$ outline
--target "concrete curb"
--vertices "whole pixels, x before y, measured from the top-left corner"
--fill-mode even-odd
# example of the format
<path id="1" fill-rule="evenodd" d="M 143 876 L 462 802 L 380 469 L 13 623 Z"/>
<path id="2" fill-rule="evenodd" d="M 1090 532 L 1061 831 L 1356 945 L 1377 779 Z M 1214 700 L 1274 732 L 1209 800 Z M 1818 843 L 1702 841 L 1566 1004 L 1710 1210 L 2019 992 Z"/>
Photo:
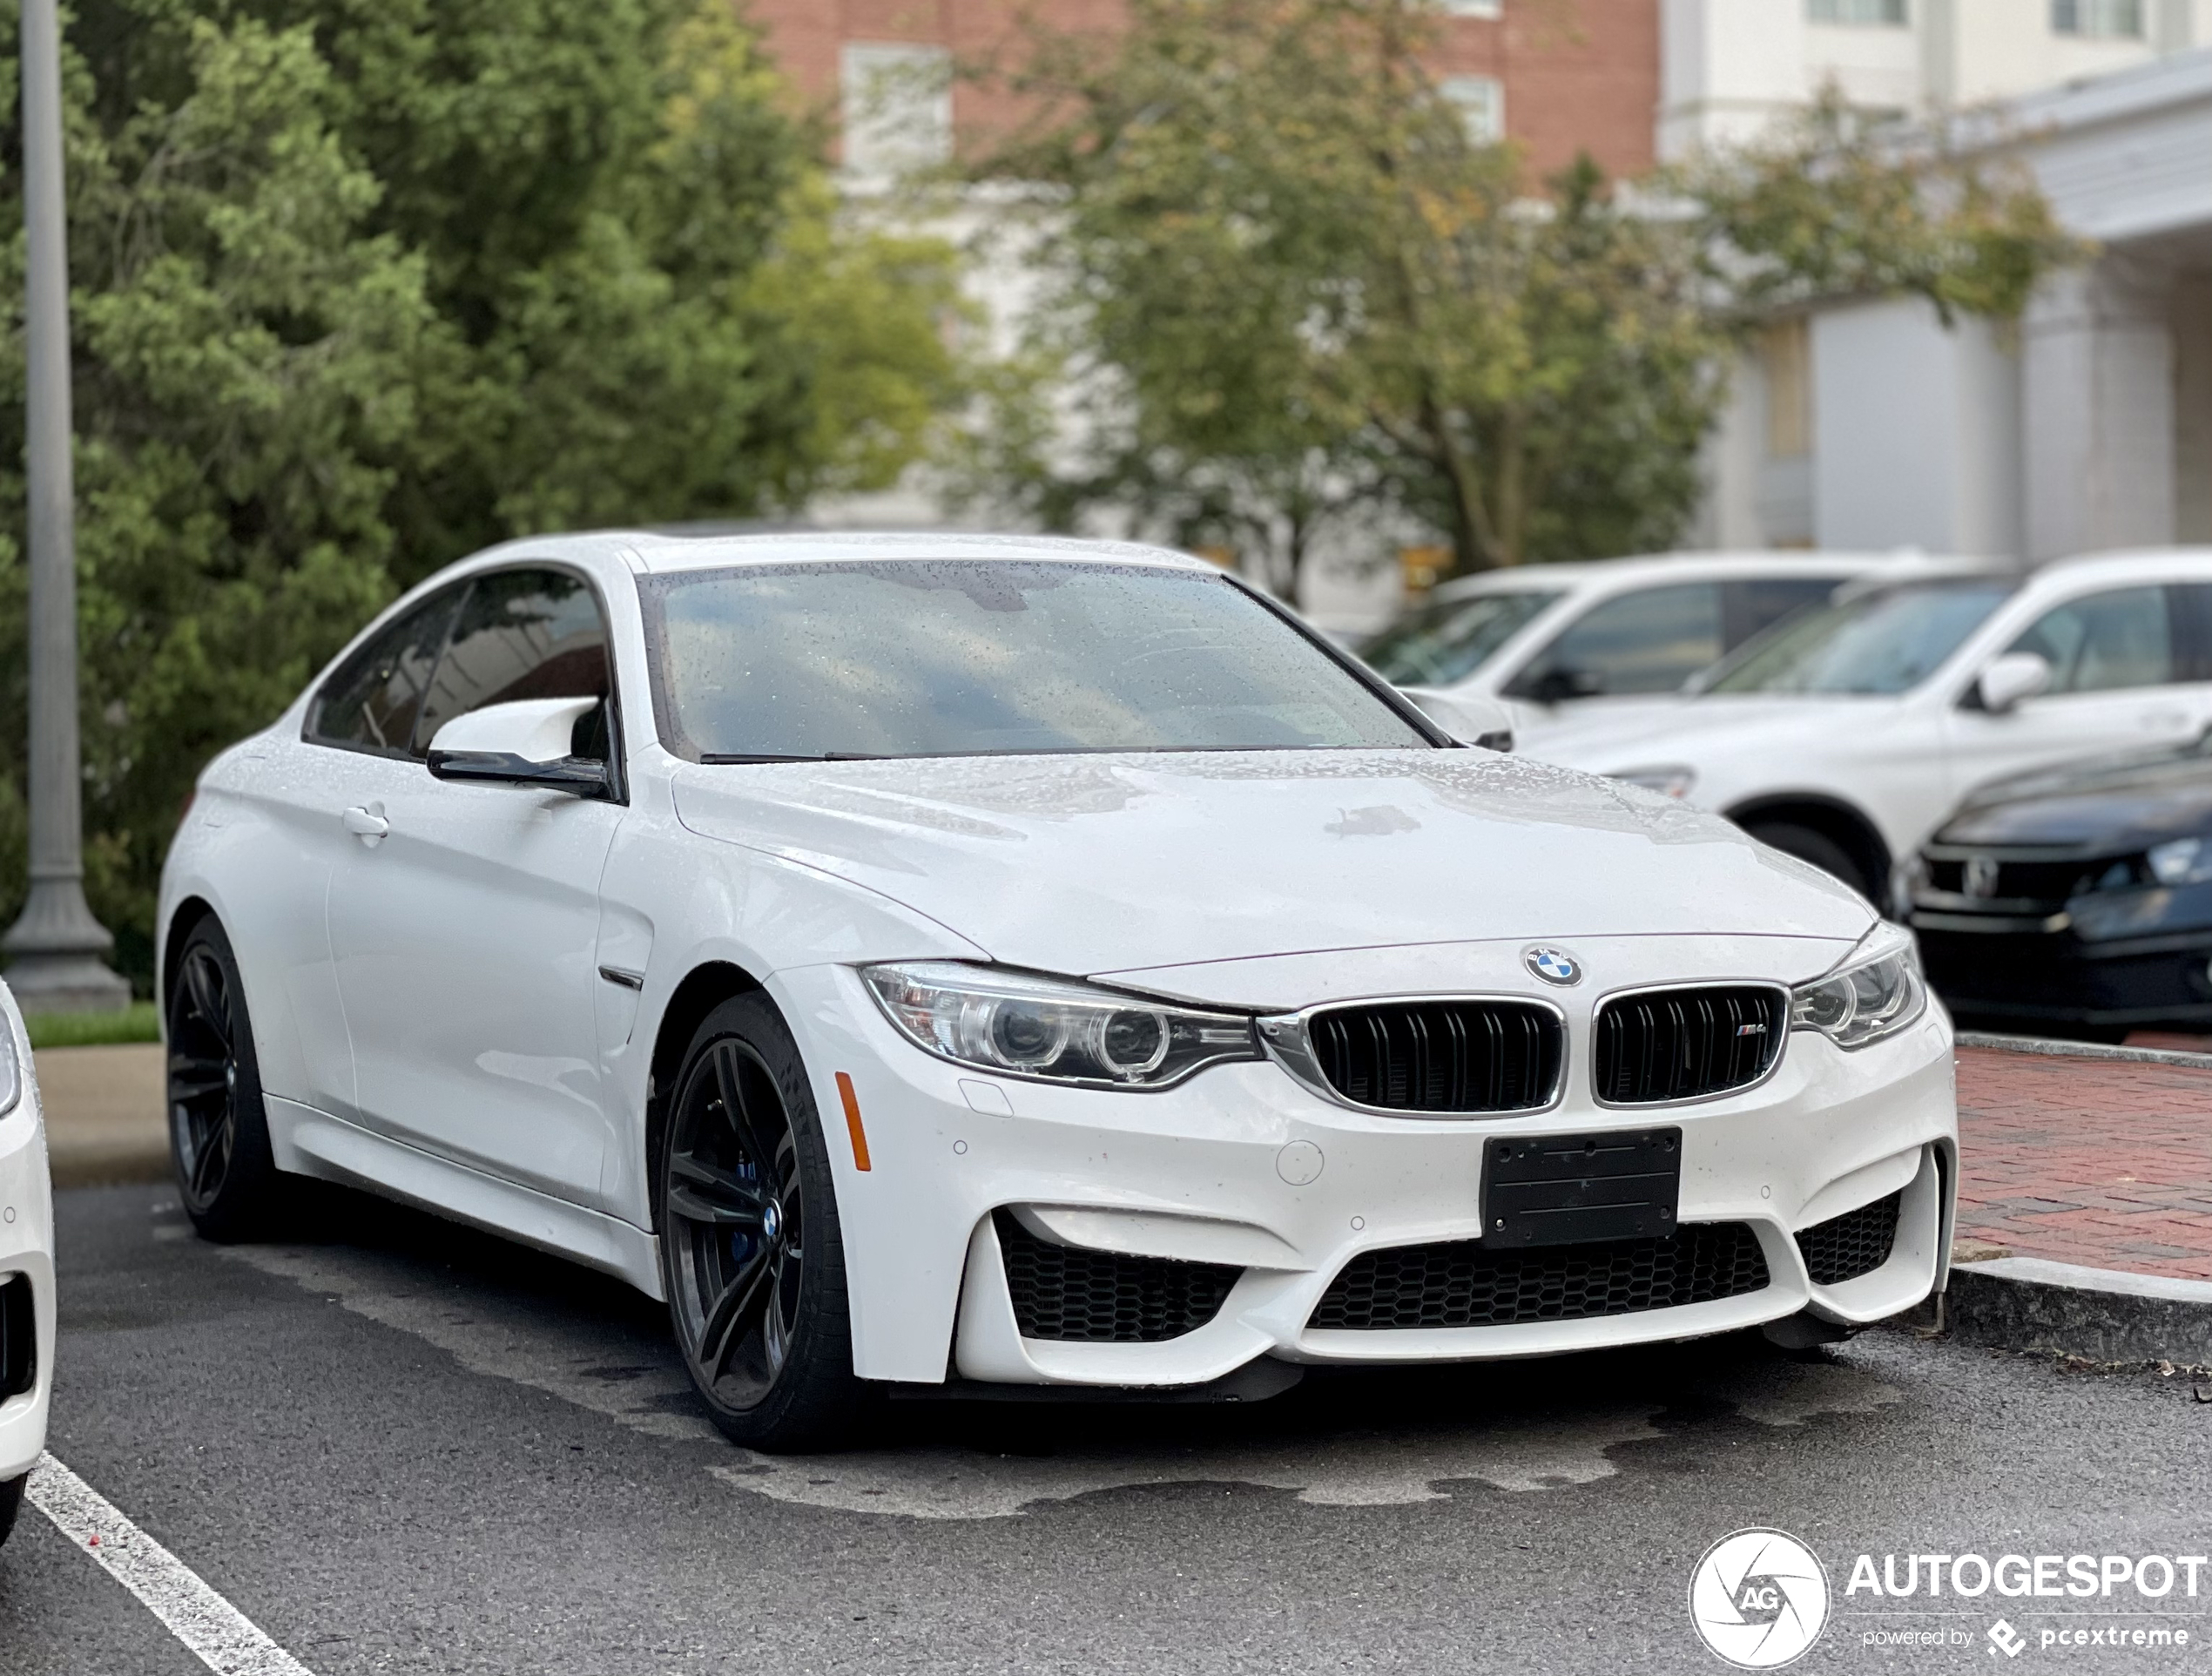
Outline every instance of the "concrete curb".
<path id="1" fill-rule="evenodd" d="M 2166 1064 L 2200 1069 L 2212 1069 L 2212 1054 L 2151 1048 L 2139 1048 L 1972 1031 L 1958 1032 L 1954 1040 L 1959 1047 L 2002 1051 L 2048 1056 Z"/>
<path id="2" fill-rule="evenodd" d="M 2212 1365 L 2212 1283 L 2094 1268 L 2032 1258 L 2007 1257 L 1953 1266 L 1943 1304 L 1945 1324 L 1954 1340 L 1964 1343 L 2075 1355 L 2100 1362 L 2167 1362 L 2199 1366 Z"/>
<path id="3" fill-rule="evenodd" d="M 165 1058 L 157 1043 L 40 1049 L 34 1054 L 53 1184 L 57 1188 L 164 1180 L 172 1177 L 165 1118 Z"/>

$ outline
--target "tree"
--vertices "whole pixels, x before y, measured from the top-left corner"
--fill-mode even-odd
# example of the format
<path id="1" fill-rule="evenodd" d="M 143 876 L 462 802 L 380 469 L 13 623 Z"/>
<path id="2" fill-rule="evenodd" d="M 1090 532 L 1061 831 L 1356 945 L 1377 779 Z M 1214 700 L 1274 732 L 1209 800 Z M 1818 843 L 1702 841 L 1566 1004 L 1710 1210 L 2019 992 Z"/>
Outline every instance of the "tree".
<path id="1" fill-rule="evenodd" d="M 214 750 L 267 721 L 394 590 L 484 543 L 545 527 L 752 516 L 798 504 L 819 489 L 884 484 L 914 457 L 961 386 L 943 327 L 956 305 L 950 251 L 846 227 L 824 179 L 814 134 L 793 117 L 752 31 L 716 0 L 84 0 L 66 39 L 90 896 L 118 936 L 118 963 L 144 983 L 158 868 L 193 777 Z M 11 114 L 0 153 L 10 302 L 0 345 L 0 915 L 23 880 L 23 528 L 20 155 Z M 16 40 L 14 6 L 0 0 L 0 41 Z"/>
<path id="2" fill-rule="evenodd" d="M 1833 105 L 1765 150 L 1676 174 L 1635 195 L 1614 190 L 1586 159 L 1533 192 L 1511 147 L 1476 144 L 1426 69 L 1438 14 L 1416 0 L 1131 0 L 1130 29 L 1112 48 L 1042 37 L 1015 78 L 1043 114 L 983 167 L 1044 186 L 1048 294 L 1031 353 L 1072 392 L 1076 440 L 1039 421 L 1034 399 L 974 454 L 1005 495 L 1065 517 L 1098 503 L 1130 502 L 1175 527 L 1232 517 L 1298 532 L 1330 516 L 1393 502 L 1447 535 L 1458 571 L 1665 546 L 1693 510 L 1696 451 L 1721 401 L 1730 337 L 1755 307 L 1844 287 L 1928 292 L 1946 307 L 2013 311 L 2060 246 L 2033 191 L 1939 155 L 1912 155 L 1850 130 Z"/>

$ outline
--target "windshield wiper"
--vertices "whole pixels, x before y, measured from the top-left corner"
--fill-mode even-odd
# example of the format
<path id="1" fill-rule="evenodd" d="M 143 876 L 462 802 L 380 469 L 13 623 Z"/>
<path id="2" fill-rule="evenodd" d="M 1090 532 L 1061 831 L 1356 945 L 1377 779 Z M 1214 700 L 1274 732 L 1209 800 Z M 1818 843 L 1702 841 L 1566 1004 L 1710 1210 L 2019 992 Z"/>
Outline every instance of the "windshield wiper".
<path id="1" fill-rule="evenodd" d="M 816 754 L 735 754 L 702 753 L 698 759 L 702 765 L 723 766 L 801 762 L 829 762 L 888 760 L 880 754 L 833 751 Z"/>

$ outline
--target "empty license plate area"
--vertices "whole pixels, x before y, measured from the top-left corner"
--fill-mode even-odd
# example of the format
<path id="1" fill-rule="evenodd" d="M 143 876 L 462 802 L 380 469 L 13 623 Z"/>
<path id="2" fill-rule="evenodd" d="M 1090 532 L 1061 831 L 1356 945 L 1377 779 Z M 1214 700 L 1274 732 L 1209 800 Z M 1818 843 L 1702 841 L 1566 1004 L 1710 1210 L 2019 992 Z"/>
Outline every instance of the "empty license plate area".
<path id="1" fill-rule="evenodd" d="M 1481 1193 L 1484 1245 L 1493 1247 L 1536 1247 L 1672 1234 L 1679 1200 L 1681 1130 L 1670 1127 L 1621 1132 L 1494 1139 L 1486 1148 Z"/>

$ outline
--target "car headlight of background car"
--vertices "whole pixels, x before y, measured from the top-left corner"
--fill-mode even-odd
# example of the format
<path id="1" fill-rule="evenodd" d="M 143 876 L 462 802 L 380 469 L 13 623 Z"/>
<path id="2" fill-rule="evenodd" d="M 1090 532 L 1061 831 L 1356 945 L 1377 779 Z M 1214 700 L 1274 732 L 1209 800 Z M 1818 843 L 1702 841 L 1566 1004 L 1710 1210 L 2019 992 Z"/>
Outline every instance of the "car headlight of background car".
<path id="1" fill-rule="evenodd" d="M 2212 842 L 2196 835 L 2175 839 L 2153 847 L 2146 852 L 2146 862 L 2154 879 L 2161 885 L 2170 886 L 2199 883 L 2212 878 Z"/>
<path id="2" fill-rule="evenodd" d="M 1926 1006 L 1926 991 L 1911 935 L 1898 925 L 1884 922 L 1874 927 L 1839 966 L 1818 979 L 1796 987 L 1792 992 L 1791 1028 L 1817 1031 L 1846 1049 L 1855 1049 L 1903 1030 L 1919 1017 Z"/>
<path id="3" fill-rule="evenodd" d="M 941 1058 L 995 1074 L 1127 1088 L 1158 1088 L 1177 1083 L 1212 1063 L 1262 1058 L 1251 1020 L 1239 1016 L 1197 1010 L 1064 980 L 956 962 L 927 962 L 863 967 L 862 976 L 892 1023 L 917 1046 Z"/>

